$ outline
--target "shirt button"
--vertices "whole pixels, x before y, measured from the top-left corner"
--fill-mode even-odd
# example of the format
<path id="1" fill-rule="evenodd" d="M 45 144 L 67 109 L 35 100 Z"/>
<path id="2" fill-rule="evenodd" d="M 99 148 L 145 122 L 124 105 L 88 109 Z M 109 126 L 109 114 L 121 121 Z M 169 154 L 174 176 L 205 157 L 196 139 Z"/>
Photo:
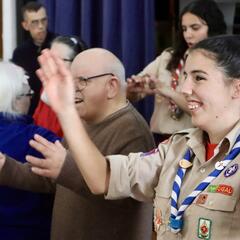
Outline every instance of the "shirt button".
<path id="1" fill-rule="evenodd" d="M 201 173 L 205 173 L 205 168 L 201 168 L 200 171 Z"/>

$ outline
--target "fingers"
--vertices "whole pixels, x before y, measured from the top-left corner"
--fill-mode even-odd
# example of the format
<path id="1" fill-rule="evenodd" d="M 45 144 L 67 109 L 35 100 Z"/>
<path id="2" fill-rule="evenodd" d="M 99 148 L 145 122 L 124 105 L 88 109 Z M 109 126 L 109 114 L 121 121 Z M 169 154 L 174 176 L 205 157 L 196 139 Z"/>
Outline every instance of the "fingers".
<path id="1" fill-rule="evenodd" d="M 42 69 L 38 69 L 37 71 L 36 69 L 36 74 L 39 78 L 41 81 L 43 85 L 44 87 L 47 81 L 48 81 L 47 77 L 44 73 Z"/>
<path id="2" fill-rule="evenodd" d="M 33 173 L 34 173 L 41 176 L 46 177 L 51 177 L 51 172 L 47 169 L 43 169 L 36 167 L 32 167 L 31 169 Z"/>
<path id="3" fill-rule="evenodd" d="M 57 73 L 57 66 L 55 62 L 55 60 L 52 55 L 50 50 L 48 49 L 44 49 L 41 54 L 38 58 L 38 60 L 42 70 L 47 77 L 50 78 Z"/>
<path id="4" fill-rule="evenodd" d="M 43 154 L 45 157 L 47 154 L 49 149 L 50 150 L 55 150 L 55 144 L 49 141 L 43 137 L 37 134 L 34 135 L 34 141 L 32 138 L 29 143 L 31 147 L 32 147 Z"/>
<path id="5" fill-rule="evenodd" d="M 45 169 L 48 168 L 48 161 L 47 161 L 44 159 L 39 158 L 29 155 L 27 155 L 26 158 L 27 162 L 29 162 L 32 166 L 44 169 L 45 167 Z"/>
<path id="6" fill-rule="evenodd" d="M 44 159 L 39 158 L 29 155 L 27 155 L 26 158 L 27 162 L 28 162 L 32 165 L 31 168 L 32 172 L 33 172 L 38 175 L 47 177 L 54 178 L 55 176 L 51 167 L 51 161 Z"/>
<path id="7" fill-rule="evenodd" d="M 59 140 L 58 139 L 55 143 L 56 146 L 60 148 L 60 149 L 65 151 L 66 150 L 63 146 Z"/>

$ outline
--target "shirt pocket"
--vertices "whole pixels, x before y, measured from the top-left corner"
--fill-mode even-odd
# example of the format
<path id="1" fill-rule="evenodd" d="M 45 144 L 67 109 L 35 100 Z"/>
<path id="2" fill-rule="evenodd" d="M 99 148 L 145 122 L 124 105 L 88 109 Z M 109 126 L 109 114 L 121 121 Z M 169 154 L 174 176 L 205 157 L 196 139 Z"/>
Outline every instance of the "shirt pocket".
<path id="1" fill-rule="evenodd" d="M 188 223 L 188 227 L 187 231 L 191 229 L 199 229 L 199 222 L 201 218 L 211 220 L 211 239 L 231 239 L 230 237 L 234 230 L 236 230 L 236 219 L 239 223 L 239 209 L 237 211 L 236 208 L 239 208 L 238 200 L 235 197 L 226 195 L 219 193 L 215 193 L 203 192 L 202 194 L 205 194 L 206 198 L 205 202 L 203 204 L 199 203 L 198 197 L 200 199 L 201 194 L 196 198 L 192 205 L 189 207 L 191 214 L 187 216 L 185 214 L 186 220 Z"/>
<path id="2" fill-rule="evenodd" d="M 235 209 L 237 203 L 237 199 L 231 196 L 226 195 L 219 193 L 205 193 L 205 192 L 202 194 L 206 194 L 207 197 L 205 203 L 201 204 L 198 204 L 198 198 L 195 199 L 194 203 L 197 205 L 201 206 L 206 209 L 211 210 L 223 212 L 233 212 Z M 199 198 L 201 195 L 200 193 Z"/>

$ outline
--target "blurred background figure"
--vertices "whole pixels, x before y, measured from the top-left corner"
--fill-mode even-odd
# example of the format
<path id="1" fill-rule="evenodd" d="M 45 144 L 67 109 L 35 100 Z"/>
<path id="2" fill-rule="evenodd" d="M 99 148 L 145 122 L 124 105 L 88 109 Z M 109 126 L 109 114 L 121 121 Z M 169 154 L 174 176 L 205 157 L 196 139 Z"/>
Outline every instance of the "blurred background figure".
<path id="1" fill-rule="evenodd" d="M 215 1 L 211 0 L 197 0 L 190 3 L 181 11 L 179 22 L 179 35 L 177 38 L 177 43 L 175 48 L 169 48 L 163 51 L 156 59 L 143 69 L 137 76 L 135 75 L 128 79 L 128 98 L 133 101 L 137 101 L 150 94 L 155 94 L 154 110 L 150 124 L 151 130 L 154 134 L 156 144 L 168 138 L 173 133 L 180 130 L 188 128 L 192 126 L 185 99 L 179 91 L 181 86 L 181 74 L 184 63 L 184 59 L 187 53 L 188 48 L 190 48 L 200 41 L 210 36 L 226 33 L 226 26 L 223 15 Z"/>
<path id="2" fill-rule="evenodd" d="M 47 30 L 48 24 L 48 19 L 45 7 L 41 4 L 37 2 L 32 1 L 23 6 L 22 11 L 22 26 L 25 31 L 29 32 L 29 39 L 24 42 L 20 45 L 14 50 L 12 58 L 12 62 L 24 68 L 27 73 L 29 77 L 28 81 L 31 88 L 34 92 L 34 94 L 31 100 L 31 104 L 28 112 L 31 116 L 34 112 L 34 111 L 37 106 L 40 97 L 41 83 L 37 76 L 36 76 L 35 72 L 39 67 L 37 60 L 37 58 L 41 52 L 41 50 L 45 48 L 49 48 L 51 42 L 56 35 Z"/>
<path id="3" fill-rule="evenodd" d="M 0 62 L 0 76 L 1 74 L 0 84 L 0 151 L 14 158 L 20 162 L 25 162 L 25 158 L 26 154 L 32 154 L 35 156 L 42 156 L 39 152 L 30 147 L 29 140 L 32 139 L 34 134 L 37 133 L 49 139 L 49 141 L 54 142 L 59 139 L 52 132 L 32 124 L 33 122 L 32 118 L 27 114 L 33 92 L 30 88 L 24 70 L 20 67 L 12 63 L 6 62 Z M 0 238 L 8 240 L 31 240 L 36 239 L 38 240 L 49 239 L 50 235 L 50 228 L 53 199 L 53 195 L 49 194 L 38 194 L 6 187 L 0 187 Z M 18 178 L 18 173 L 15 173 L 13 177 Z"/>
<path id="4" fill-rule="evenodd" d="M 59 36 L 55 38 L 51 44 L 51 49 L 53 49 L 60 58 L 64 61 L 66 65 L 70 68 L 72 62 L 76 55 L 87 48 L 86 44 L 81 40 L 74 36 Z M 47 101 L 47 97 L 44 91 L 41 94 L 41 98 L 35 111 L 33 116 L 35 124 L 46 128 L 52 131 L 59 136 L 62 137 L 63 135 L 60 125 L 57 118 L 55 114 L 52 110 Z"/>

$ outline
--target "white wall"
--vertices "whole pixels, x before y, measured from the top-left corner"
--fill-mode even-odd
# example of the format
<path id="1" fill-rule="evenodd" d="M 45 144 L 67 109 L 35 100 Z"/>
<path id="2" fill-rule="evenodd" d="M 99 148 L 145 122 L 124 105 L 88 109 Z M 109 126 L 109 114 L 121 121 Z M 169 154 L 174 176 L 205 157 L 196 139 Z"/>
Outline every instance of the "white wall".
<path id="1" fill-rule="evenodd" d="M 3 60 L 7 61 L 8 60 L 12 57 L 12 53 L 16 46 L 17 39 L 16 38 L 16 0 L 3 0 L 2 2 L 3 22 L 3 31 L 2 35 L 3 43 Z"/>

